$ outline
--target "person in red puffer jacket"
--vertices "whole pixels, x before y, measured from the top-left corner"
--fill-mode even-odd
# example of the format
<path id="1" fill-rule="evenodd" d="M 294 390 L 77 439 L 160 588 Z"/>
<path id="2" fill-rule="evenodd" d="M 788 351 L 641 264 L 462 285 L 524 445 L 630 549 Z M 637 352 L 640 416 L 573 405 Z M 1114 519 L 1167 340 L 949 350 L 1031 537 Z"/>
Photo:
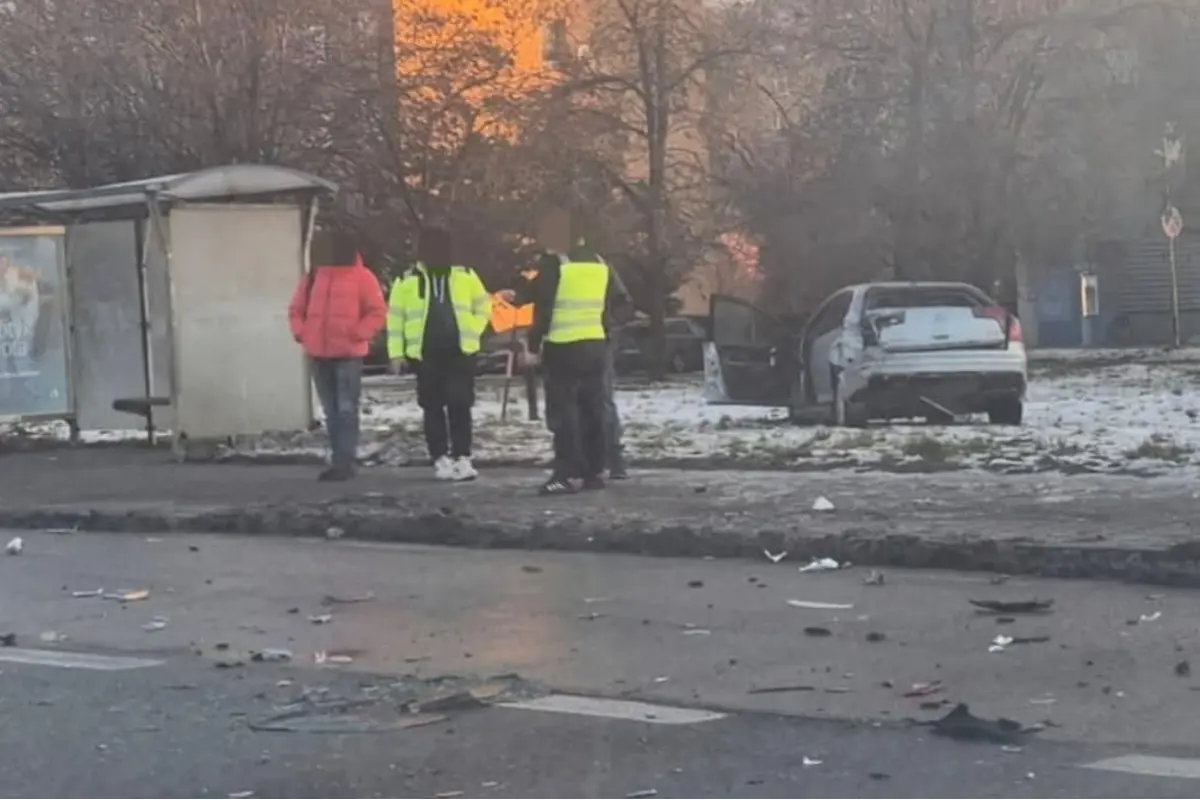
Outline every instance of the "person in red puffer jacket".
<path id="1" fill-rule="evenodd" d="M 386 323 L 387 308 L 378 279 L 364 264 L 360 254 L 356 253 L 350 265 L 314 267 L 298 286 L 289 307 L 289 321 L 292 334 L 311 360 L 313 380 L 324 413 L 331 451 L 330 466 L 318 475 L 322 481 L 342 481 L 350 479 L 355 473 L 360 424 L 359 415 L 363 358 L 367 355 L 371 341 Z"/>

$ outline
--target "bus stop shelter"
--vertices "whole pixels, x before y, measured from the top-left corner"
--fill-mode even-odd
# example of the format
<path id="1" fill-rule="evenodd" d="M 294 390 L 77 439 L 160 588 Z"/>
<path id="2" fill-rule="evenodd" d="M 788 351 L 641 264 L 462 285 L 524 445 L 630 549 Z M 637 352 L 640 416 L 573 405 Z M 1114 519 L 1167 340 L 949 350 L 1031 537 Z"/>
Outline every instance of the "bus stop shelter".
<path id="1" fill-rule="evenodd" d="M 0 194 L 0 216 L 21 220 L 23 227 L 0 228 L 0 421 L 64 419 L 74 430 L 146 430 L 152 442 L 156 431 L 172 431 L 176 444 L 306 428 L 314 417 L 306 360 L 290 336 L 286 306 L 307 268 L 319 199 L 336 191 L 335 185 L 316 176 L 272 165 L 234 165 L 85 189 Z"/>

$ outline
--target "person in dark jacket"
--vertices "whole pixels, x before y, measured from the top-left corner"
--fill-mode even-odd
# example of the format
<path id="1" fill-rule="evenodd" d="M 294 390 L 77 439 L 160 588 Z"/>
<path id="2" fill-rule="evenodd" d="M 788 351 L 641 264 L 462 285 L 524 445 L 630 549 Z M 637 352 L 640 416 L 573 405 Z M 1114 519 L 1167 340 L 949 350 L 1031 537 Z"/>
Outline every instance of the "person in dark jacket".
<path id="1" fill-rule="evenodd" d="M 613 308 L 621 303 L 621 295 L 612 279 L 613 271 L 595 252 L 581 245 L 573 248 L 564 264 L 544 262 L 533 285 L 534 319 L 530 332 L 526 365 L 542 363 L 545 369 L 547 421 L 553 433 L 555 457 L 552 474 L 541 488 L 541 494 L 554 495 L 576 492 L 575 480 L 581 479 L 583 489 L 602 489 L 605 484 L 602 476 L 608 457 L 604 388 L 608 349 L 607 325 Z"/>
<path id="2" fill-rule="evenodd" d="M 475 399 L 476 355 L 479 351 L 482 335 L 490 317 L 491 299 L 474 269 L 455 265 L 451 235 L 439 227 L 422 230 L 418 248 L 419 262 L 393 286 L 388 313 L 388 347 L 391 360 L 405 359 L 416 373 L 418 402 L 423 411 L 426 442 L 437 480 L 473 480 L 478 474 L 471 461 L 473 431 L 472 410 Z"/>

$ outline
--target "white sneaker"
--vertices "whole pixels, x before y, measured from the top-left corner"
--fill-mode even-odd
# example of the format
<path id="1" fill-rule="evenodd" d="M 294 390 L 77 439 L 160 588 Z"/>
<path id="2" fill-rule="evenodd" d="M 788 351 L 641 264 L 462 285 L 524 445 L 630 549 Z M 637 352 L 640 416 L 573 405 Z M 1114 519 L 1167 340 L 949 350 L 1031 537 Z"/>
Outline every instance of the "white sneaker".
<path id="1" fill-rule="evenodd" d="M 455 479 L 455 462 L 446 456 L 441 456 L 434 462 L 434 475 L 437 480 L 451 480 Z"/>
<path id="2" fill-rule="evenodd" d="M 453 462 L 451 479 L 457 481 L 471 481 L 478 477 L 478 471 L 473 465 L 469 457 L 463 456 L 458 458 Z"/>

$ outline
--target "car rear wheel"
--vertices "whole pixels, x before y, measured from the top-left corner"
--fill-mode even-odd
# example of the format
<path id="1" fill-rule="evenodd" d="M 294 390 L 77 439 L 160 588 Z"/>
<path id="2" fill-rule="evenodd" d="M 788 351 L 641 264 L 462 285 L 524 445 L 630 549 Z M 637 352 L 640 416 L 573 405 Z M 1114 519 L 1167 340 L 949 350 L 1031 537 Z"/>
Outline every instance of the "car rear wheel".
<path id="1" fill-rule="evenodd" d="M 989 422 L 996 425 L 1021 425 L 1023 418 L 1023 402 L 1018 398 L 1004 398 L 993 401 L 987 410 Z"/>

